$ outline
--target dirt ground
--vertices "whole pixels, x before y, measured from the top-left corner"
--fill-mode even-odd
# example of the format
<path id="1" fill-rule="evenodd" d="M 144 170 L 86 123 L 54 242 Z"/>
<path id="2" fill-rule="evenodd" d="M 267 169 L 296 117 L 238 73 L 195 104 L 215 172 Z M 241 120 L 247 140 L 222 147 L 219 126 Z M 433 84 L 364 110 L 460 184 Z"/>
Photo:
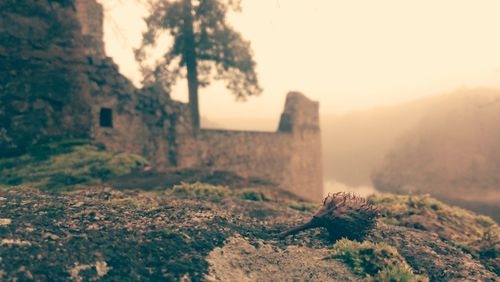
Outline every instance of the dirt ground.
<path id="1" fill-rule="evenodd" d="M 73 281 L 180 281 L 260 281 L 264 280 L 285 281 L 358 281 L 365 278 L 355 273 L 345 262 L 338 260 L 325 260 L 334 244 L 328 241 L 326 232 L 317 228 L 283 240 L 277 239 L 277 233 L 311 217 L 311 211 L 299 211 L 284 202 L 247 200 L 235 197 L 204 198 L 174 195 L 163 192 L 150 192 L 127 190 L 121 191 L 106 187 L 92 187 L 78 191 L 55 194 L 47 194 L 31 188 L 19 186 L 0 190 L 0 280 Z M 417 273 L 426 275 L 432 281 L 456 280 L 469 281 L 494 281 L 498 279 L 495 273 L 469 254 L 431 232 L 406 227 L 389 225 L 381 222 L 368 241 L 385 242 L 395 247 Z"/>

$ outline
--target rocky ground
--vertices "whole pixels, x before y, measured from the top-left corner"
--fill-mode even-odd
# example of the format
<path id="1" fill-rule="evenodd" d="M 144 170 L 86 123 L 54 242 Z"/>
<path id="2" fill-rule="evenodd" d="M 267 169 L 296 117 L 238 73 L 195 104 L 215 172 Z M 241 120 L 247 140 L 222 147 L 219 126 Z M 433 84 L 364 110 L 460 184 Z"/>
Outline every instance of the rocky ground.
<path id="1" fill-rule="evenodd" d="M 86 140 L 66 140 L 31 149 L 25 155 L 0 159 L 0 281 L 95 281 L 269 281 L 498 281 L 500 272 L 499 227 L 492 219 L 459 208 L 451 207 L 427 196 L 378 195 L 370 197 L 381 213 L 376 228 L 363 243 L 344 239 L 330 243 L 325 229 L 310 230 L 282 240 L 276 238 L 279 232 L 308 220 L 321 203 L 304 202 L 258 179 L 244 179 L 233 174 L 202 169 L 161 173 L 154 172 L 143 157 L 125 153 L 113 154 L 91 144 Z"/>
<path id="2" fill-rule="evenodd" d="M 183 184 L 167 190 L 150 192 L 127 190 L 120 191 L 105 186 L 91 187 L 74 191 L 54 194 L 23 186 L 0 189 L 0 280 L 77 281 L 107 280 L 114 281 L 179 281 L 260 281 L 264 280 L 349 281 L 447 281 L 497 281 L 499 272 L 498 243 L 498 226 L 490 219 L 459 209 L 451 208 L 428 197 L 379 196 L 372 199 L 381 209 L 383 214 L 374 233 L 361 244 L 346 239 L 332 244 L 323 230 L 311 230 L 285 240 L 277 240 L 276 233 L 310 218 L 314 204 L 301 202 L 278 193 L 271 194 L 259 189 L 232 188 L 203 184 Z"/>

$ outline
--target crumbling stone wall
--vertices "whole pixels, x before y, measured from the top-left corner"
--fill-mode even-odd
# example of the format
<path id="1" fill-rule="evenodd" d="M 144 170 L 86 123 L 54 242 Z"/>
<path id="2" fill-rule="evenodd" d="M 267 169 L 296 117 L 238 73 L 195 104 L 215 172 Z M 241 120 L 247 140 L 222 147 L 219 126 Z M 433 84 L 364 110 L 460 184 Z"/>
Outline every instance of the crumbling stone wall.
<path id="1" fill-rule="evenodd" d="M 291 156 L 291 161 L 288 166 L 288 174 L 287 181 L 283 182 L 290 188 L 290 191 L 307 199 L 316 200 L 321 200 L 323 197 L 323 186 L 321 140 L 321 135 L 319 119 L 319 103 L 310 100 L 300 93 L 292 92 L 287 97 L 285 105 L 285 109 L 281 117 L 279 128 L 279 132 L 289 132 L 292 136 L 292 150 L 288 152 Z"/>
<path id="2" fill-rule="evenodd" d="M 17 154 L 30 145 L 55 139 L 68 137 L 87 138 L 90 128 L 88 95 L 85 73 L 86 63 L 82 46 L 82 38 L 72 1 L 56 0 L 1 0 L 0 6 L 0 156 Z"/>
<path id="3" fill-rule="evenodd" d="M 95 0 L 4 0 L 0 5 L 0 117 L 0 157 L 17 152 L 28 146 L 61 138 L 87 138 L 113 152 L 130 152 L 144 155 L 157 170 L 202 167 L 230 171 L 245 177 L 253 177 L 267 180 L 306 199 L 319 200 L 323 196 L 318 105 L 299 93 L 292 93 L 288 95 L 278 131 L 273 133 L 214 130 L 196 130 L 192 128 L 190 111 L 187 105 L 170 99 L 168 94 L 154 87 L 138 89 L 126 78 L 119 73 L 118 66 L 104 53 L 103 32 L 103 9 Z"/>
<path id="4" fill-rule="evenodd" d="M 292 149 L 291 135 L 286 133 L 238 131 L 205 129 L 200 132 L 199 136 L 200 160 L 199 164 L 204 167 L 208 167 L 216 170 L 233 171 L 244 177 L 256 177 L 264 179 L 273 180 L 274 183 L 278 184 L 283 182 L 281 172 L 276 174 L 276 170 L 283 170 L 291 160 L 291 154 L 287 153 Z"/>
<path id="5" fill-rule="evenodd" d="M 90 138 L 97 144 L 101 144 L 108 150 L 114 152 L 121 152 L 126 151 L 142 155 L 149 159 L 154 167 L 159 170 L 178 166 L 178 152 L 179 142 L 183 142 L 191 137 L 193 131 L 184 125 L 190 123 L 186 105 L 170 99 L 169 95 L 160 89 L 152 88 L 137 89 L 128 79 L 121 75 L 116 64 L 110 58 L 105 55 L 103 39 L 103 7 L 94 0 L 75 0 L 75 6 L 83 38 L 83 45 L 87 63 L 87 75 L 90 100 L 91 123 Z M 110 124 L 106 126 L 101 125 L 101 115 L 103 110 L 108 111 Z"/>
<path id="6" fill-rule="evenodd" d="M 95 55 L 104 56 L 105 53 L 104 48 L 104 44 L 103 37 L 104 39 L 103 27 L 104 15 L 102 6 L 94 0 L 77 0 L 75 4 L 76 6 L 77 16 L 80 24 L 81 30 L 83 37 L 83 42 L 87 55 Z"/>
<path id="7" fill-rule="evenodd" d="M 167 94 L 153 89 L 136 89 L 129 80 L 119 74 L 117 66 L 108 58 L 101 60 L 94 58 L 94 62 L 88 76 L 91 90 L 91 117 L 92 123 L 91 138 L 95 143 L 104 145 L 108 151 L 119 152 L 126 151 L 142 155 L 149 159 L 156 169 L 163 169 L 177 166 L 177 150 L 179 139 L 181 124 L 185 121 L 189 122 L 182 113 L 188 113 L 184 109 L 186 105 L 170 100 Z M 110 110 L 112 126 L 102 126 L 101 121 L 102 109 Z"/>
<path id="8" fill-rule="evenodd" d="M 209 167 L 215 170 L 222 170 L 231 171 L 246 177 L 254 177 L 268 180 L 297 195 L 310 200 L 320 200 L 323 196 L 322 169 L 321 146 L 318 109 L 318 103 L 311 101 L 301 94 L 296 92 L 290 92 L 287 97 L 284 111 L 281 117 L 278 131 L 274 133 L 266 132 L 233 131 L 219 130 L 202 130 L 198 136 L 199 142 L 200 158 L 199 163 L 205 167 Z"/>

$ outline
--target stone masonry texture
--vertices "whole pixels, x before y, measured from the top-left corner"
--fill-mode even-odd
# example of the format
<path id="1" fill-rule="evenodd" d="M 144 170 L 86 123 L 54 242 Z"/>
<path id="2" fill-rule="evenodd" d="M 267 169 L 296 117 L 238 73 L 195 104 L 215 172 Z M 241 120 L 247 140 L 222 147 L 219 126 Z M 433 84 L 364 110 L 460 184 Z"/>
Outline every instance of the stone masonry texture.
<path id="1" fill-rule="evenodd" d="M 26 148 L 42 143 L 65 138 L 87 138 L 113 152 L 129 152 L 144 155 L 158 171 L 175 169 L 200 168 L 233 172 L 241 176 L 266 180 L 305 199 L 320 200 L 323 196 L 322 162 L 318 103 L 311 101 L 299 92 L 288 93 L 278 130 L 274 132 L 263 132 L 193 129 L 188 105 L 172 100 L 168 94 L 156 88 L 137 88 L 119 72 L 117 65 L 105 55 L 103 36 L 103 7 L 94 0 L 2 0 L 0 7 L 0 156 L 9 156 L 22 153 Z M 102 124 L 102 110 L 108 113 L 110 120 Z"/>

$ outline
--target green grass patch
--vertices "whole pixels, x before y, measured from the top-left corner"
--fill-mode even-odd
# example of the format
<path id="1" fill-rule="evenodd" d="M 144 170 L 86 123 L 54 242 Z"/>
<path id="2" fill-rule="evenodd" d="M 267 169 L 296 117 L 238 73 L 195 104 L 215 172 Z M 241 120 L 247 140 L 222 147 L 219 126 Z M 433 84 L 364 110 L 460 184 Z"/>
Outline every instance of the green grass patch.
<path id="1" fill-rule="evenodd" d="M 248 189 L 237 192 L 239 193 L 239 198 L 243 200 L 255 201 L 260 202 L 268 202 L 272 200 L 272 197 L 268 195 L 265 191 L 256 189 Z"/>
<path id="2" fill-rule="evenodd" d="M 226 186 L 220 186 L 197 182 L 193 183 L 183 183 L 173 186 L 172 189 L 166 191 L 166 195 L 187 198 L 192 198 L 217 201 L 227 198 L 233 198 L 250 201 L 265 202 L 272 201 L 272 197 L 267 192 L 263 190 L 251 188 L 234 190 Z"/>
<path id="3" fill-rule="evenodd" d="M 157 199 L 157 194 L 149 192 L 143 192 L 137 195 L 122 197 L 114 197 L 107 201 L 107 203 L 113 205 L 113 206 L 124 207 L 130 208 L 138 210 L 154 210 L 160 207 L 160 205 Z"/>
<path id="4" fill-rule="evenodd" d="M 301 201 L 293 201 L 288 204 L 288 207 L 299 211 L 306 212 L 313 212 L 317 210 L 321 205 L 320 203 L 309 202 Z"/>
<path id="5" fill-rule="evenodd" d="M 26 154 L 16 157 L 0 159 L 0 186 L 27 185 L 50 191 L 61 191 L 71 190 L 77 186 L 82 185 L 93 185 L 98 184 L 111 177 L 127 174 L 148 164 L 148 162 L 142 157 L 134 154 L 122 153 L 117 154 L 105 151 L 91 144 L 85 140 L 67 140 L 30 148 Z"/>
<path id="6" fill-rule="evenodd" d="M 414 274 L 412 269 L 394 247 L 392 247 L 384 243 L 373 243 L 366 241 L 361 243 L 345 239 L 341 239 L 333 246 L 331 258 L 341 260 L 352 269 L 353 273 L 364 277 L 368 281 L 429 281 L 426 277 L 419 276 Z"/>
<path id="7" fill-rule="evenodd" d="M 224 198 L 232 196 L 232 191 L 228 187 L 222 186 L 217 186 L 204 183 L 197 182 L 195 183 L 182 183 L 178 185 L 173 186 L 172 189 L 167 191 L 166 194 L 170 196 L 174 196 L 184 198 L 192 198 L 210 200 L 220 200 Z"/>

